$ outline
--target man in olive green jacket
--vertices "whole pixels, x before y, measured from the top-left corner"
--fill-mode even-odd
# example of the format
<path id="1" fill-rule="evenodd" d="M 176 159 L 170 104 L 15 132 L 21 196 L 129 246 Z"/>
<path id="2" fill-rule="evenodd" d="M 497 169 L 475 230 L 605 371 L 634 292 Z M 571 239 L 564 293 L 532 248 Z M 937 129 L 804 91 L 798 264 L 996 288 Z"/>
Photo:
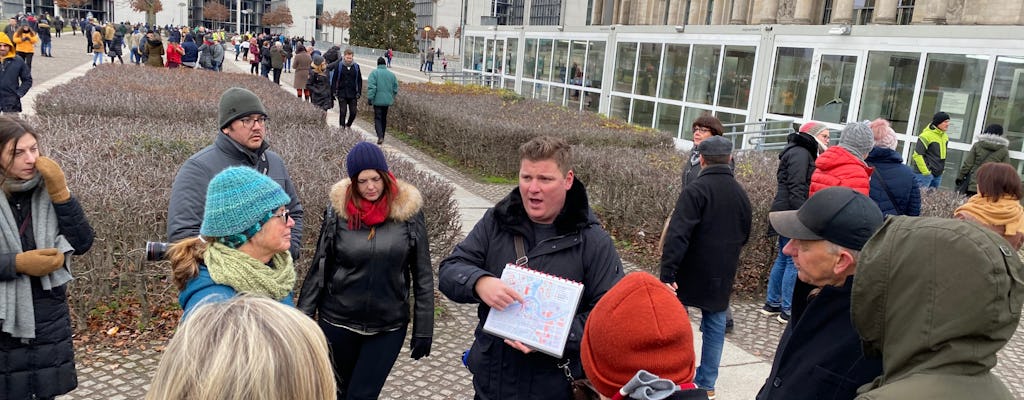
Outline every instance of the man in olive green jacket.
<path id="1" fill-rule="evenodd" d="M 394 103 L 394 99 L 398 92 L 398 84 L 397 79 L 393 73 L 387 69 L 385 58 L 379 57 L 377 61 L 377 68 L 371 72 L 368 78 L 367 93 L 367 103 L 374 107 L 374 115 L 375 129 L 378 140 L 377 145 L 382 144 L 385 134 L 387 119 L 388 108 Z"/>
<path id="2" fill-rule="evenodd" d="M 1018 326 L 1024 295 L 1024 266 L 1007 241 L 987 228 L 970 222 L 943 218 L 891 216 L 863 247 L 853 285 L 851 312 L 854 326 L 860 336 L 866 357 L 882 356 L 883 374 L 859 388 L 857 400 L 936 399 L 1013 399 L 1013 395 L 991 370 L 996 364 L 996 353 L 1006 345 Z"/>

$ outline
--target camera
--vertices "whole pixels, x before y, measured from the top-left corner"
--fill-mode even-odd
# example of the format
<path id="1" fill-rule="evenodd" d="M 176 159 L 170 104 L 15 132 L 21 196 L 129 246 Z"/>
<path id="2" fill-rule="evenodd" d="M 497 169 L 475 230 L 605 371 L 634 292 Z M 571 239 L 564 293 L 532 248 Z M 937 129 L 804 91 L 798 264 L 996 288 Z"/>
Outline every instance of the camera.
<path id="1" fill-rule="evenodd" d="M 145 260 L 150 262 L 161 261 L 165 259 L 166 253 L 170 245 L 169 243 L 163 242 L 146 242 L 145 249 Z"/>

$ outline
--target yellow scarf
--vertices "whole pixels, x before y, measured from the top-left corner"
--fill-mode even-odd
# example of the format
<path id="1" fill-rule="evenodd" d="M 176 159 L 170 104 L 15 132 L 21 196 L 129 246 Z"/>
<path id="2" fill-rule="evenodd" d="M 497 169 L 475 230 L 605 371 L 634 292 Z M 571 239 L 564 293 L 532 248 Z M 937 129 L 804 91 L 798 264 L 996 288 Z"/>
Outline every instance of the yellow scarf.
<path id="1" fill-rule="evenodd" d="M 1010 196 L 1004 196 L 997 201 L 993 202 L 979 194 L 970 197 L 966 203 L 955 210 L 954 215 L 963 211 L 969 213 L 980 221 L 987 224 L 1005 227 L 1005 236 L 1011 236 L 1016 235 L 1024 224 L 1024 209 L 1018 200 Z"/>

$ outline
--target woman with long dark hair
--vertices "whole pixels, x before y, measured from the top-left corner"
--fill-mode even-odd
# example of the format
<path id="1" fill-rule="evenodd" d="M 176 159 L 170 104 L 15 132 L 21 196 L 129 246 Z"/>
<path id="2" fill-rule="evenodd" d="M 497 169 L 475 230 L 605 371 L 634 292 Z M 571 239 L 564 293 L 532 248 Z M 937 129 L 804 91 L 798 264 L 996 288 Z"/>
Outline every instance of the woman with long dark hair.
<path id="1" fill-rule="evenodd" d="M 81 255 L 91 248 L 94 232 L 77 200 L 71 196 L 64 172 L 54 160 L 41 155 L 38 132 L 20 119 L 0 114 L 0 166 L 4 200 L 0 202 L 0 334 L 0 373 L 4 376 L 5 384 L 0 391 L 0 397 L 10 399 L 50 399 L 69 392 L 77 386 L 71 326 L 67 301 L 67 283 L 71 280 L 70 255 Z"/>

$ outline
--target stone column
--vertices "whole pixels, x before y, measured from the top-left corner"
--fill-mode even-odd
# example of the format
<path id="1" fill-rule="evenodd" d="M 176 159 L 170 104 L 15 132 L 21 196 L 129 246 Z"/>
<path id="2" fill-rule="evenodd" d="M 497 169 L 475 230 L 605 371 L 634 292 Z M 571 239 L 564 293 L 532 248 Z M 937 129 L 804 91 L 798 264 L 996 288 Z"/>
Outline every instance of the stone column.
<path id="1" fill-rule="evenodd" d="M 796 0 L 792 24 L 807 25 L 811 24 L 815 10 L 815 4 L 820 2 L 813 0 Z"/>
<path id="2" fill-rule="evenodd" d="M 744 25 L 748 24 L 747 16 L 748 14 L 750 0 L 734 0 L 732 11 L 732 15 L 729 24 L 736 25 Z"/>
<path id="3" fill-rule="evenodd" d="M 873 14 L 872 23 L 883 25 L 892 25 L 896 24 L 898 0 L 876 0 Z"/>
<path id="4" fill-rule="evenodd" d="M 853 10 L 854 0 L 834 0 L 830 24 L 853 24 Z"/>
<path id="5" fill-rule="evenodd" d="M 727 5 L 725 1 L 719 0 L 714 3 L 714 7 L 712 11 L 711 20 L 711 24 L 716 25 L 720 25 L 725 24 L 729 22 L 726 17 L 730 10 L 727 10 Z"/>
<path id="6" fill-rule="evenodd" d="M 946 24 L 946 18 L 948 6 L 948 0 L 922 0 L 915 3 L 914 14 L 912 24 L 927 24 L 942 25 Z"/>
<path id="7" fill-rule="evenodd" d="M 756 3 L 754 21 L 755 24 L 773 24 L 777 23 L 778 5 L 778 0 L 758 0 Z"/>

